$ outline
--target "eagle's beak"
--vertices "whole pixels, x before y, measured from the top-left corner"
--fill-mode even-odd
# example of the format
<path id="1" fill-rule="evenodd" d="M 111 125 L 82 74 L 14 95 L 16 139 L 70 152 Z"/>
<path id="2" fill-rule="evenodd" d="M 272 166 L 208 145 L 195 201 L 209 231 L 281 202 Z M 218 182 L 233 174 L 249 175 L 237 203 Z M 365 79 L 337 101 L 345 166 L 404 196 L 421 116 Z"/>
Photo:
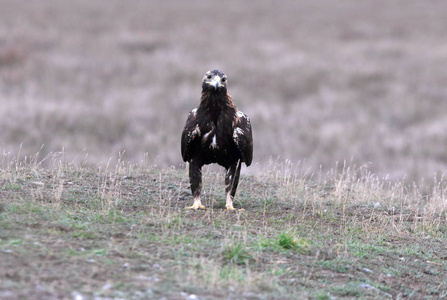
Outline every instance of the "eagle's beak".
<path id="1" fill-rule="evenodd" d="M 220 76 L 216 75 L 211 79 L 213 80 L 208 81 L 208 84 L 212 86 L 216 89 L 219 87 L 223 86 L 221 82 L 221 80 Z"/>

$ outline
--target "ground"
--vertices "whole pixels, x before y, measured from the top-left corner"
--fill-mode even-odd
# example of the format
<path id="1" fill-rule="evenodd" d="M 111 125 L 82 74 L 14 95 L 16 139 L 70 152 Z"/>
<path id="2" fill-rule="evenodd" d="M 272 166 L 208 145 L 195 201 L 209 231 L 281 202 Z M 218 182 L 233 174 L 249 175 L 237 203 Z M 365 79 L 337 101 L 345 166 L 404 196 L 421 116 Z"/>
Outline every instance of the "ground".
<path id="1" fill-rule="evenodd" d="M 222 5 L 206 1 L 132 1 L 108 0 L 106 7 L 102 1 L 84 0 L 57 3 L 47 0 L 35 0 L 25 5 L 19 0 L 3 0 L 0 14 L 0 151 L 28 157 L 38 153 L 41 161 L 47 154 L 63 151 L 67 161 L 86 161 L 90 166 L 104 165 L 124 152 L 126 160 L 139 165 L 144 160 L 162 167 L 180 167 L 179 138 L 189 111 L 199 105 L 202 75 L 210 69 L 220 69 L 228 75 L 228 88 L 238 108 L 249 116 L 253 127 L 254 148 L 253 165 L 244 171 L 256 175 L 271 160 L 299 162 L 312 172 L 331 171 L 337 162 L 352 161 L 359 165 L 369 164 L 369 169 L 381 177 L 419 183 L 441 178 L 447 169 L 447 121 L 447 69 L 446 62 L 447 2 L 410 0 L 346 0 L 341 3 L 328 0 L 302 1 L 284 0 L 272 5 L 271 1 L 258 0 L 255 5 L 246 1 L 228 0 Z"/>
<path id="2" fill-rule="evenodd" d="M 204 201 L 208 210 L 188 211 L 183 208 L 192 203 L 186 169 L 158 169 L 150 167 L 137 167 L 118 162 L 115 167 L 100 169 L 60 165 L 52 170 L 37 166 L 12 166 L 1 170 L 0 195 L 1 202 L 0 225 L 0 299 L 40 298 L 45 299 L 108 299 L 112 298 L 135 299 L 153 298 L 178 299 L 297 299 L 389 298 L 404 299 L 439 299 L 447 296 L 447 224 L 444 200 L 439 189 L 425 197 L 415 188 L 411 190 L 400 185 L 381 181 L 363 171 L 346 168 L 342 173 L 320 178 L 288 176 L 287 166 L 272 167 L 271 172 L 255 176 L 243 176 L 234 206 L 246 208 L 243 212 L 224 212 L 225 198 L 222 174 L 207 170 L 204 175 Z"/>

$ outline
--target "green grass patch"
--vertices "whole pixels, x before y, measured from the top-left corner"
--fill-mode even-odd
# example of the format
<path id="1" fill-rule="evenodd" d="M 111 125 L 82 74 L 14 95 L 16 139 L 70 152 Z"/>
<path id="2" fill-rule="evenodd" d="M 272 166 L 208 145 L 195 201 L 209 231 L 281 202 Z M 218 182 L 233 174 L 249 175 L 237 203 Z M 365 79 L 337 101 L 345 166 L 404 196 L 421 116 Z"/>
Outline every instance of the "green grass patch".
<path id="1" fill-rule="evenodd" d="M 346 273 L 351 270 L 352 266 L 352 261 L 336 258 L 337 259 L 327 260 L 323 260 L 317 261 L 317 264 L 322 267 L 338 273 Z"/>
<path id="2" fill-rule="evenodd" d="M 253 256 L 248 248 L 243 244 L 239 242 L 237 242 L 225 246 L 224 249 L 222 253 L 223 257 L 227 263 L 239 265 L 243 265 L 247 264 L 251 261 L 254 260 Z"/>
<path id="3" fill-rule="evenodd" d="M 297 233 L 293 231 L 287 230 L 278 234 L 276 238 L 261 239 L 260 242 L 261 247 L 271 249 L 275 251 L 289 251 L 298 252 L 304 254 L 308 253 L 310 246 L 306 239 L 297 237 Z"/>

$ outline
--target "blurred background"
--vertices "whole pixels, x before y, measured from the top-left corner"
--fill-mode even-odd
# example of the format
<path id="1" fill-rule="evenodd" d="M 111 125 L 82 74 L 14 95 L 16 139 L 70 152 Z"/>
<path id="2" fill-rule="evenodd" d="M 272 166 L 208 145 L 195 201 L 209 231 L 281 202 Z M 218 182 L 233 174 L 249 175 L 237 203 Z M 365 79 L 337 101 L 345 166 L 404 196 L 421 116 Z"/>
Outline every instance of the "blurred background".
<path id="1" fill-rule="evenodd" d="M 354 165 L 365 165 L 378 176 L 391 179 L 419 182 L 441 176 L 447 169 L 447 2 L 406 0 L 286 1 L 106 1 L 4 1 L 0 5 L 0 149 L 5 157 L 11 155 L 44 157 L 50 153 L 64 151 L 64 160 L 76 164 L 99 165 L 116 158 L 124 151 L 123 159 L 134 164 L 147 163 L 163 167 L 184 167 L 180 153 L 180 136 L 188 112 L 199 104 L 202 75 L 210 69 L 221 69 L 228 75 L 230 91 L 239 109 L 250 116 L 254 132 L 254 166 L 243 170 L 255 173 L 273 161 L 288 161 L 311 172 L 326 172 L 345 160 Z"/>

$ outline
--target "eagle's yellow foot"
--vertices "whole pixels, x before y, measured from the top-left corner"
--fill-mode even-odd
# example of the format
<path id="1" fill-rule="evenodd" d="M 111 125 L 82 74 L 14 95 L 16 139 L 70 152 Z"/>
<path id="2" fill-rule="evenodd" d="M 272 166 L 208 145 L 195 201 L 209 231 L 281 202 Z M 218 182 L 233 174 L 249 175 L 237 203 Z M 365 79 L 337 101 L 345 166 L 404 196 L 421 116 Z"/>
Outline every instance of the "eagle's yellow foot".
<path id="1" fill-rule="evenodd" d="M 227 205 L 225 209 L 225 210 L 230 211 L 235 211 L 236 209 L 231 205 L 232 206 L 228 205 Z"/>
<path id="2" fill-rule="evenodd" d="M 245 211 L 245 209 L 241 208 L 240 209 L 236 209 L 231 205 L 232 206 L 228 205 L 227 205 L 225 209 L 227 211 Z"/>
<path id="3" fill-rule="evenodd" d="M 199 209 L 206 210 L 206 207 L 203 205 L 202 205 L 200 201 L 194 201 L 194 204 L 192 206 L 186 207 L 184 208 L 186 209 L 197 210 Z"/>
<path id="4" fill-rule="evenodd" d="M 244 211 L 244 209 L 243 208 L 239 209 L 235 209 L 233 205 L 233 198 L 230 194 L 229 192 L 226 197 L 226 203 L 225 207 L 226 206 L 225 210 L 228 211 Z"/>

